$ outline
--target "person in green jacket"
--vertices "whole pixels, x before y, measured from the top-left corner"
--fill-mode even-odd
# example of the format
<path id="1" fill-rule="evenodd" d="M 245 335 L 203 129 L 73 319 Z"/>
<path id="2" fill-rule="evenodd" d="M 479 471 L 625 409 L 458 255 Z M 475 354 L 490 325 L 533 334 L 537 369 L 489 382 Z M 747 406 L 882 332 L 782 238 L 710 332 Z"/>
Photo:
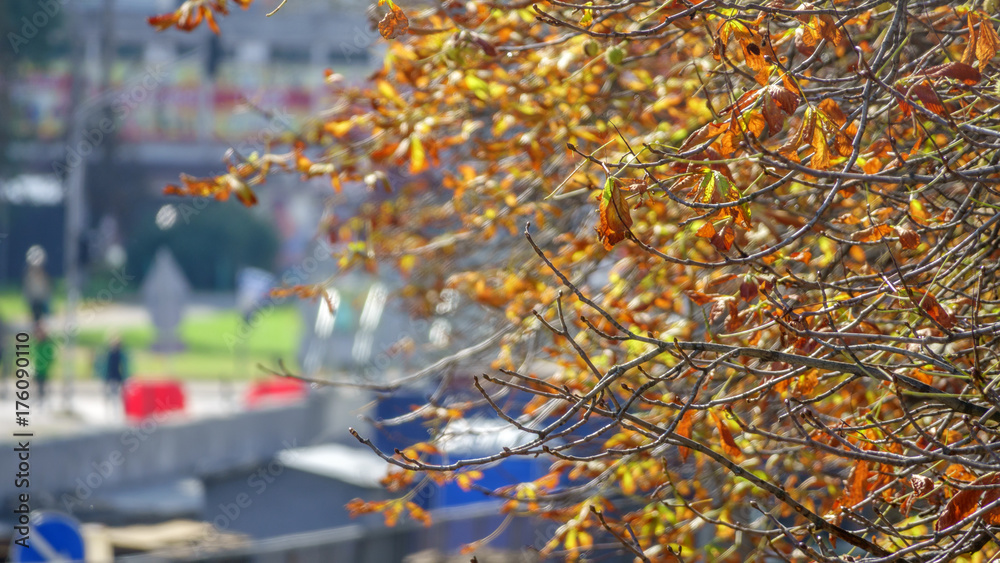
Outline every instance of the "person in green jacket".
<path id="1" fill-rule="evenodd" d="M 40 406 L 44 401 L 46 390 L 46 384 L 52 371 L 52 367 L 55 362 L 56 346 L 54 342 L 45 329 L 42 323 L 37 323 L 35 329 L 35 341 L 32 347 L 35 371 L 34 378 L 34 382 L 37 388 L 37 395 Z"/>

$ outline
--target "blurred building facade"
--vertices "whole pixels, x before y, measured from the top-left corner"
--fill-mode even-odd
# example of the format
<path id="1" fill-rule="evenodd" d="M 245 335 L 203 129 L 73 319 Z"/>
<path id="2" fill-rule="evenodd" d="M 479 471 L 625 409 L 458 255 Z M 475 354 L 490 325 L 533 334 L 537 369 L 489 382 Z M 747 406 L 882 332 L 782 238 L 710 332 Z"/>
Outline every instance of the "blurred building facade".
<path id="1" fill-rule="evenodd" d="M 17 80 L 10 85 L 11 113 L 9 124 L 11 141 L 5 150 L 16 174 L 43 174 L 65 182 L 73 168 L 85 162 L 83 218 L 85 235 L 83 259 L 92 259 L 136 232 L 138 217 L 147 222 L 150 212 L 167 202 L 161 188 L 177 181 L 178 174 L 206 175 L 224 173 L 223 155 L 230 147 L 246 157 L 283 133 L 299 130 L 312 116 L 335 103 L 323 75 L 328 68 L 353 81 L 370 73 L 380 38 L 365 16 L 365 2 L 352 0 L 294 0 L 269 17 L 280 0 L 256 0 L 247 11 L 233 6 L 230 14 L 218 20 L 223 33 L 215 36 L 205 24 L 189 34 L 175 29 L 158 32 L 147 23 L 147 17 L 171 11 L 182 3 L 178 0 L 58 0 L 62 41 L 55 56 L 45 62 L 18 61 Z M 315 227 L 323 189 L 291 176 L 270 181 L 264 197 L 273 199 L 267 207 L 284 240 L 299 240 L 288 251 L 294 253 Z M 12 233 L 25 244 L 40 244 L 59 257 L 65 238 L 57 221 L 45 221 L 46 225 L 24 226 L 15 218 L 26 215 L 25 206 L 62 207 L 64 202 L 14 202 L 0 191 L 0 230 Z M 18 280 L 23 267 L 23 255 L 12 251 L 0 253 L 0 283 Z M 49 265 L 52 275 L 62 274 L 63 262 L 54 259 Z M 83 125 L 83 136 L 73 135 L 73 124 L 78 118 Z M 295 256 L 283 256 L 277 264 L 295 262 Z M 302 208 L 314 210 L 309 217 L 300 217 Z M 52 210 L 52 217 L 62 216 L 62 210 Z"/>

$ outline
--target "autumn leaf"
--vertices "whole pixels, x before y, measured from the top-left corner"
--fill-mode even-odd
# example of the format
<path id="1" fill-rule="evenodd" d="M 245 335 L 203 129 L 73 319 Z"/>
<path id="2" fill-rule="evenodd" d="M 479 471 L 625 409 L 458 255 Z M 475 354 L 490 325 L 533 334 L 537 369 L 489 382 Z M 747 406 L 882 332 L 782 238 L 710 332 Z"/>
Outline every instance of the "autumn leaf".
<path id="1" fill-rule="evenodd" d="M 858 242 L 877 242 L 888 236 L 894 232 L 894 228 L 887 224 L 878 224 L 862 230 L 852 233 L 851 240 Z"/>
<path id="2" fill-rule="evenodd" d="M 914 249 L 918 247 L 920 243 L 920 236 L 914 230 L 903 227 L 895 227 L 896 234 L 899 238 L 900 243 L 903 249 Z"/>
<path id="3" fill-rule="evenodd" d="M 967 17 L 969 36 L 966 48 L 962 55 L 961 62 L 969 65 L 974 61 L 979 61 L 979 69 L 983 70 L 985 66 L 996 54 L 1000 48 L 1000 37 L 992 26 L 988 15 L 982 12 L 976 11 L 969 13 Z"/>
<path id="4" fill-rule="evenodd" d="M 734 458 L 741 458 L 743 453 L 735 441 L 727 423 L 724 421 L 723 416 L 713 411 L 708 412 L 715 423 L 721 439 L 721 444 L 723 452 L 727 455 Z"/>
<path id="5" fill-rule="evenodd" d="M 817 370 L 811 369 L 798 378 L 795 389 L 796 394 L 803 396 L 809 396 L 815 389 L 819 382 L 819 375 Z"/>
<path id="6" fill-rule="evenodd" d="M 611 250 L 614 245 L 628 237 L 629 231 L 632 221 L 629 208 L 625 201 L 621 190 L 617 185 L 613 177 L 607 177 L 602 195 L 599 210 L 598 237 L 603 243 L 606 250 Z"/>
<path id="7" fill-rule="evenodd" d="M 909 482 L 914 491 L 915 495 L 918 497 L 924 496 L 932 490 L 933 486 L 933 480 L 925 476 L 919 475 L 911 475 Z"/>
<path id="8" fill-rule="evenodd" d="M 459 473 L 456 477 L 455 480 L 461 490 L 466 491 L 470 491 L 472 488 L 472 484 L 474 480 L 481 479 L 483 475 L 482 471 L 476 470 L 470 470 Z"/>
<path id="9" fill-rule="evenodd" d="M 384 39 L 393 39 L 409 33 L 409 20 L 403 11 L 397 6 L 391 3 L 391 9 L 378 24 L 378 30 Z"/>
<path id="10" fill-rule="evenodd" d="M 696 232 L 696 236 L 703 238 L 710 239 L 716 235 L 716 231 L 712 222 L 707 220 Z"/>
<path id="11" fill-rule="evenodd" d="M 941 116 L 946 116 L 950 113 L 934 89 L 928 84 L 921 82 L 910 87 L 902 92 L 907 96 L 920 101 L 925 108 Z M 904 114 L 908 114 L 910 110 L 907 103 L 901 102 L 901 107 L 904 111 Z"/>
<path id="12" fill-rule="evenodd" d="M 830 154 L 825 133 L 821 127 L 815 127 L 813 130 L 813 137 L 810 145 L 815 149 L 809 165 L 819 170 L 826 170 L 830 165 Z"/>
<path id="13" fill-rule="evenodd" d="M 745 281 L 740 284 L 739 292 L 741 297 L 744 301 L 749 302 L 756 298 L 758 294 L 758 284 L 751 281 Z"/>
<path id="14" fill-rule="evenodd" d="M 982 78 L 980 71 L 968 64 L 961 62 L 952 62 L 926 68 L 918 74 L 934 78 L 947 78 L 960 81 L 968 85 L 974 85 L 980 82 Z"/>
<path id="15" fill-rule="evenodd" d="M 955 494 L 949 501 L 933 526 L 936 531 L 941 531 L 952 526 L 974 512 L 979 506 L 980 502 L 987 490 L 983 488 L 966 488 Z M 989 474 L 980 477 L 971 483 L 972 486 L 991 485 L 1000 483 L 1000 476 L 993 474 Z"/>
<path id="16" fill-rule="evenodd" d="M 800 103 L 800 96 L 786 86 L 782 84 L 775 84 L 767 87 L 767 94 L 774 102 L 777 107 L 789 115 L 793 115 Z"/>
<path id="17" fill-rule="evenodd" d="M 731 226 L 727 224 L 723 227 L 722 231 L 713 236 L 710 242 L 721 252 L 726 252 L 730 250 L 735 240 L 735 233 Z"/>
<path id="18" fill-rule="evenodd" d="M 941 304 L 933 294 L 918 288 L 913 289 L 909 289 L 911 301 L 913 304 L 921 309 L 930 317 L 946 329 L 952 328 L 956 321 L 954 314 Z"/>
<path id="19" fill-rule="evenodd" d="M 695 415 L 696 411 L 689 409 L 684 414 L 678 422 L 675 431 L 676 434 L 685 438 L 690 438 Z M 690 451 L 687 447 L 680 446 L 679 451 L 682 461 L 686 460 Z"/>
<path id="20" fill-rule="evenodd" d="M 845 493 L 844 504 L 847 507 L 854 507 L 861 503 L 866 497 L 868 492 L 867 487 L 867 480 L 870 474 L 869 469 L 869 463 L 863 460 L 856 463 L 851 473 Z"/>
<path id="21" fill-rule="evenodd" d="M 417 174 L 427 169 L 426 154 L 421 139 L 415 134 L 410 135 L 410 172 L 413 174 Z"/>

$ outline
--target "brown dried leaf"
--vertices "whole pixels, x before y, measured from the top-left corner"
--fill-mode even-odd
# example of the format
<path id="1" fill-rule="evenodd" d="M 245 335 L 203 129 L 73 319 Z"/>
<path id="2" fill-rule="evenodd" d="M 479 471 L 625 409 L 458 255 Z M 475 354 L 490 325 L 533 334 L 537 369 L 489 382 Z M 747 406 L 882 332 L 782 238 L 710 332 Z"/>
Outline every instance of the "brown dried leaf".
<path id="1" fill-rule="evenodd" d="M 911 475 L 909 482 L 910 486 L 914 489 L 915 497 L 921 497 L 929 493 L 933 488 L 933 480 L 925 476 L 919 475 Z"/>
<path id="2" fill-rule="evenodd" d="M 918 74 L 934 78 L 946 78 L 958 80 L 968 85 L 973 85 L 979 83 L 982 78 L 980 71 L 968 64 L 961 62 L 951 62 L 944 64 L 930 67 Z"/>
<path id="3" fill-rule="evenodd" d="M 385 15 L 378 25 L 378 29 L 383 38 L 388 39 L 392 39 L 407 34 L 409 30 L 409 22 L 407 17 L 403 11 L 397 6 L 391 4 L 391 11 Z"/>
<path id="4" fill-rule="evenodd" d="M 727 224 L 721 232 L 712 237 L 711 242 L 721 253 L 730 250 L 735 239 L 735 233 L 731 226 Z"/>
<path id="5" fill-rule="evenodd" d="M 767 123 L 769 134 L 773 136 L 779 132 L 784 126 L 785 116 L 774 101 L 771 96 L 766 96 L 763 101 L 762 106 L 762 114 Z"/>
<path id="6" fill-rule="evenodd" d="M 978 60 L 980 71 L 995 56 L 1000 47 L 1000 37 L 990 23 L 989 16 L 984 13 L 977 11 L 968 13 L 969 39 L 961 60 L 962 63 L 971 64 L 974 60 Z M 976 27 L 977 23 L 979 27 L 977 31 Z"/>
<path id="7" fill-rule="evenodd" d="M 905 93 L 910 97 L 915 98 L 921 102 L 927 109 L 941 116 L 946 116 L 950 113 L 934 89 L 926 83 L 920 83 L 909 88 Z"/>
<path id="8" fill-rule="evenodd" d="M 976 510 L 986 490 L 981 488 L 969 488 L 960 491 L 949 500 L 934 526 L 935 531 L 940 531 L 950 527 L 963 519 Z M 973 481 L 972 485 L 988 485 L 1000 482 L 1000 476 L 993 474 L 983 476 Z"/>
<path id="9" fill-rule="evenodd" d="M 918 247 L 920 243 L 920 237 L 914 230 L 903 227 L 896 227 L 896 233 L 899 238 L 902 249 L 914 249 Z"/>
<path id="10" fill-rule="evenodd" d="M 791 90 L 783 84 L 773 84 L 767 88 L 767 94 L 774 102 L 776 106 L 791 116 L 795 112 L 800 103 L 800 98 L 795 92 Z"/>

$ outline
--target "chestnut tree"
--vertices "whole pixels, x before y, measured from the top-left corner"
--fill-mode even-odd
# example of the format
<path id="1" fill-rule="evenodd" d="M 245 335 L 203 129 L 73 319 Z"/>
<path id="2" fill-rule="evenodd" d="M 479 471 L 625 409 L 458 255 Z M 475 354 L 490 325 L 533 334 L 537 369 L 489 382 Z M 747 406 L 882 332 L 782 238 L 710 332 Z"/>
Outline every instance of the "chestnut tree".
<path id="1" fill-rule="evenodd" d="M 327 72 L 339 102 L 286 142 L 261 154 L 232 156 L 226 175 L 183 179 L 167 192 L 224 199 L 233 194 L 250 206 L 272 173 L 328 178 L 332 190 L 368 188 L 380 194 L 348 220 L 320 225 L 322 235 L 342 243 L 341 268 L 398 269 L 406 281 L 398 295 L 416 316 L 431 316 L 445 289 L 458 292 L 491 318 L 492 333 L 468 338 L 453 354 L 403 379 L 366 384 L 387 391 L 431 379 L 441 387 L 415 415 L 435 429 L 485 405 L 531 439 L 481 458 L 434 462 L 440 436 L 382 456 L 394 466 L 386 484 L 401 494 L 396 500 L 348 505 L 356 513 L 381 511 L 390 523 L 401 517 L 430 518 L 407 496 L 421 479 L 475 488 L 482 465 L 521 455 L 552 460 L 547 476 L 491 491 L 511 517 L 528 515 L 556 522 L 542 553 L 572 560 L 605 549 L 631 552 L 638 561 L 951 561 L 984 561 L 1000 552 L 1000 396 L 997 383 L 1000 300 L 1000 95 L 996 1 L 888 0 L 472 0 L 408 5 L 381 0 L 373 23 L 387 44 L 383 65 L 363 84 L 348 84 Z M 226 0 L 187 0 L 177 11 L 150 19 L 157 27 L 191 29 L 203 21 L 217 31 Z M 453 374 L 483 359 L 492 367 L 457 391 Z M 715 526 L 713 542 L 699 545 L 694 530 Z M 318 286 L 286 288 L 305 297 L 322 293 Z"/>

